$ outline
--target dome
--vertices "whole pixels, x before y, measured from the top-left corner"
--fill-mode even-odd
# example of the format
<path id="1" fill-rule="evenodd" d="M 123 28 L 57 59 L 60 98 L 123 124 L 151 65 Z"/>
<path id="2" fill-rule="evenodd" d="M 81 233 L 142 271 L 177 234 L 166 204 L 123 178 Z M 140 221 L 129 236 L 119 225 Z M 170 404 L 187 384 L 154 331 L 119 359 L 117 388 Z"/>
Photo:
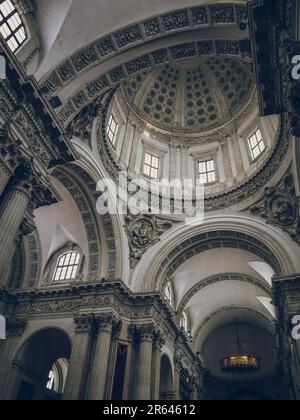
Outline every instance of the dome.
<path id="1" fill-rule="evenodd" d="M 214 56 L 177 63 L 169 64 L 151 71 L 142 73 L 124 82 L 121 88 L 126 100 L 136 113 L 149 124 L 164 130 L 191 132 L 198 133 L 219 127 L 233 118 L 236 113 L 242 110 L 249 100 L 254 86 L 252 73 L 248 66 L 238 58 L 231 58 L 219 56 Z"/>

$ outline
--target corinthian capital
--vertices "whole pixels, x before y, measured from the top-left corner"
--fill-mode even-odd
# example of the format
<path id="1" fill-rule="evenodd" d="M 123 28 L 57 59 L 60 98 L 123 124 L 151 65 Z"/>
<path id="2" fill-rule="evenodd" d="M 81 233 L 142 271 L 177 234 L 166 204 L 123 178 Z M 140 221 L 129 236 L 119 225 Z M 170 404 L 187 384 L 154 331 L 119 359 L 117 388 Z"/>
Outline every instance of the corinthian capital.
<path id="1" fill-rule="evenodd" d="M 19 336 L 23 335 L 24 332 L 27 325 L 27 320 L 25 319 L 21 319 L 15 318 L 13 319 L 8 319 L 6 329 L 7 327 L 7 335 L 10 336 Z"/>
<path id="2" fill-rule="evenodd" d="M 112 313 L 109 313 L 105 314 L 100 314 L 95 316 L 96 322 L 99 332 L 103 332 L 103 331 L 115 333 L 121 328 L 122 324 L 120 320 Z"/>
<path id="3" fill-rule="evenodd" d="M 165 344 L 165 340 L 161 331 L 159 330 L 157 330 L 154 336 L 153 346 L 155 350 L 156 349 L 161 350 L 162 348 Z"/>
<path id="4" fill-rule="evenodd" d="M 92 332 L 94 329 L 95 323 L 94 316 L 91 314 L 83 314 L 74 317 L 75 329 L 76 333 L 88 332 Z"/>
<path id="5" fill-rule="evenodd" d="M 136 329 L 141 341 L 150 341 L 154 340 L 154 339 L 157 334 L 157 330 L 154 324 L 144 324 L 146 325 L 141 325 L 136 327 Z"/>

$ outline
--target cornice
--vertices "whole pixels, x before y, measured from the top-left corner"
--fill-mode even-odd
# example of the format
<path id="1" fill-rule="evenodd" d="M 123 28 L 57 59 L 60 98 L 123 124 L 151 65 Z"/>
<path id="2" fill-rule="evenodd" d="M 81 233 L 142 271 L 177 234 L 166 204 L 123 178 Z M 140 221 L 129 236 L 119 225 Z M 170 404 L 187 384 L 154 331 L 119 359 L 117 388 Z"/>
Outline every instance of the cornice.
<path id="1" fill-rule="evenodd" d="M 39 139 L 35 147 L 42 149 L 40 158 L 44 152 L 44 158 L 42 162 L 46 167 L 50 166 L 59 161 L 72 161 L 77 158 L 76 152 L 51 106 L 41 93 L 40 88 L 34 77 L 25 75 L 26 74 L 14 55 L 9 49 L 5 41 L 0 37 L 0 53 L 5 57 L 7 65 L 7 79 L 1 82 L 0 86 L 3 93 L 6 97 L 4 103 L 8 108 L 8 115 L 5 115 L 5 108 L 1 109 L 4 120 L 11 123 L 11 119 L 18 130 L 21 137 L 24 133 L 22 131 L 22 125 L 18 127 L 17 123 L 18 119 L 22 115 L 21 123 L 25 122 L 32 131 L 30 133 L 32 140 L 35 136 Z"/>

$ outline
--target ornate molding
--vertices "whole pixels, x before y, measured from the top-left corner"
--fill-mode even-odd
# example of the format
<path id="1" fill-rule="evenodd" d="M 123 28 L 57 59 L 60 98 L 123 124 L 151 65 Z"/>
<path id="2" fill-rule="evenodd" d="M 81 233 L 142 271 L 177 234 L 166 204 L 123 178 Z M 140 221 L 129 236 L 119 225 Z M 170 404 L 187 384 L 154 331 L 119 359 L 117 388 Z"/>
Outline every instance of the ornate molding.
<path id="1" fill-rule="evenodd" d="M 8 336 L 22 336 L 27 326 L 28 320 L 24 318 L 8 318 L 7 321 L 6 327 Z"/>
<path id="2" fill-rule="evenodd" d="M 281 273 L 281 268 L 274 254 L 267 248 L 263 242 L 249 235 L 233 231 L 215 231 L 197 235 L 176 246 L 161 263 L 157 271 L 156 280 L 156 286 L 171 280 L 176 270 L 186 261 L 196 255 L 207 250 L 211 249 L 227 247 L 231 248 L 235 246 L 238 249 L 245 249 L 262 258 L 270 264 L 276 272 Z"/>
<path id="3" fill-rule="evenodd" d="M 144 254 L 149 248 L 153 246 L 160 241 L 160 237 L 169 229 L 173 226 L 172 222 L 160 219 L 152 215 L 139 215 L 137 216 L 129 215 L 124 218 L 126 223 L 125 228 L 128 238 L 130 250 L 130 262 L 131 268 L 135 268 L 141 259 Z"/>
<path id="4" fill-rule="evenodd" d="M 93 66 L 104 62 L 122 52 L 146 42 L 153 41 L 172 35 L 187 31 L 211 28 L 240 27 L 241 23 L 247 23 L 248 19 L 246 6 L 239 3 L 232 2 L 232 3 L 213 5 L 206 5 L 176 10 L 163 15 L 156 16 L 145 21 L 139 22 L 128 27 L 120 29 L 112 34 L 96 40 L 75 53 L 69 59 L 62 62 L 49 74 L 42 81 L 42 85 L 46 94 L 53 95 L 76 78 L 80 74 Z M 153 54 L 153 59 L 156 64 L 159 64 L 166 59 L 166 49 L 161 49 Z M 109 78 L 115 81 L 119 80 L 123 70 L 122 66 L 114 70 Z M 129 73 L 137 65 L 132 62 L 126 66 Z M 143 62 L 148 63 L 148 59 L 146 55 L 139 64 L 140 67 Z M 176 58 L 176 47 L 174 53 Z"/>
<path id="5" fill-rule="evenodd" d="M 300 201 L 296 194 L 294 184 L 294 179 L 292 174 L 288 172 L 276 187 L 270 187 L 266 188 L 264 197 L 261 202 L 250 209 L 252 213 L 257 214 L 266 220 L 267 223 L 278 227 L 290 235 L 292 239 L 300 245 L 300 218 L 299 205 Z"/>
<path id="6" fill-rule="evenodd" d="M 93 315 L 91 314 L 80 314 L 82 315 L 78 315 L 74 316 L 74 320 L 75 328 L 76 333 L 91 333 L 94 331 L 95 327 L 95 320 Z"/>

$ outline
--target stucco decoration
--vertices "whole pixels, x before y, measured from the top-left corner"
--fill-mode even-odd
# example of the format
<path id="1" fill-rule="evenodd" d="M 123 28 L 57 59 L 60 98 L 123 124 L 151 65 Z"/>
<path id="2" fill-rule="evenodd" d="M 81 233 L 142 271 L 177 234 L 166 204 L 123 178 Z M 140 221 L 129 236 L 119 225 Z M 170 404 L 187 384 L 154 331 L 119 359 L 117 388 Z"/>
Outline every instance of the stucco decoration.
<path id="1" fill-rule="evenodd" d="M 136 216 L 130 215 L 125 217 L 125 230 L 127 234 L 130 248 L 130 262 L 131 268 L 135 268 L 141 259 L 143 255 L 148 249 L 154 245 L 160 240 L 160 236 L 172 227 L 172 223 L 168 221 L 160 219 L 154 216 L 148 215 L 138 215 Z"/>
<path id="2" fill-rule="evenodd" d="M 279 227 L 286 232 L 300 245 L 300 224 L 299 203 L 299 199 L 296 195 L 293 176 L 289 171 L 276 187 L 270 187 L 266 188 L 263 200 L 258 204 L 251 208 L 252 213 L 257 214 L 266 219 L 267 223 Z"/>
<path id="3" fill-rule="evenodd" d="M 182 130 L 190 132 L 200 132 L 220 126 L 246 105 L 249 100 L 254 87 L 252 72 L 243 61 L 234 57 L 213 56 L 204 57 L 179 63 L 168 64 L 149 73 L 145 72 L 125 81 L 122 85 L 122 90 L 129 104 L 147 121 L 163 129 L 170 130 Z"/>

